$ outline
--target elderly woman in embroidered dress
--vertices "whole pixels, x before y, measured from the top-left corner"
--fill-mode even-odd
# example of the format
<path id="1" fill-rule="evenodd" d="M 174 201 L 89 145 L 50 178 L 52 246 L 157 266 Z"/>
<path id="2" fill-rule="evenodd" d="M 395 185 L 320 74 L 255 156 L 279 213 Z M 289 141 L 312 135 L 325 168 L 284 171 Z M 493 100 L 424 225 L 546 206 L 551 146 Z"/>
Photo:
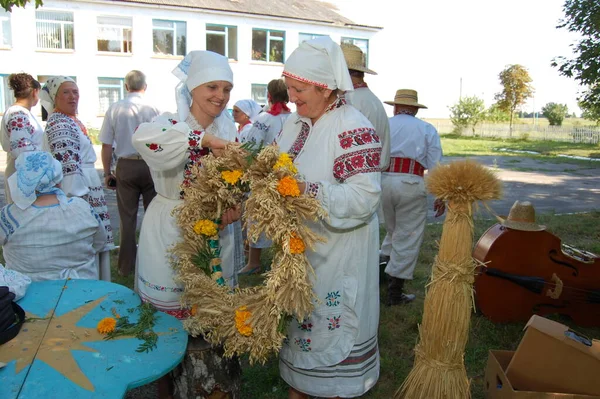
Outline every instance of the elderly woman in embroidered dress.
<path id="1" fill-rule="evenodd" d="M 276 138 L 280 133 L 285 122 L 291 114 L 291 112 L 287 105 L 289 98 L 285 82 L 281 79 L 272 79 L 267 86 L 268 100 L 268 109 L 257 117 L 246 137 L 246 142 L 253 143 L 253 147 L 258 147 L 273 144 Z M 257 242 L 249 242 L 249 253 L 247 265 L 238 274 L 253 274 L 261 271 L 261 257 L 262 249 L 272 247 L 272 242 L 266 238 L 262 233 Z"/>
<path id="2" fill-rule="evenodd" d="M 261 106 L 253 100 L 249 99 L 237 101 L 234 105 L 232 114 L 235 122 L 238 123 L 238 138 L 239 142 L 244 143 L 246 142 L 246 138 L 249 131 L 252 127 L 255 120 L 261 112 L 262 110 Z"/>
<path id="3" fill-rule="evenodd" d="M 322 397 L 357 397 L 371 389 L 379 377 L 379 356 L 377 338 L 379 311 L 378 254 L 379 232 L 376 212 L 380 199 L 380 168 L 381 145 L 372 125 L 358 110 L 346 104 L 339 94 L 353 87 L 341 49 L 327 36 L 302 43 L 288 58 L 283 73 L 291 102 L 296 103 L 297 111 L 289 117 L 278 140 L 281 150 L 288 152 L 305 180 L 299 189 L 319 200 L 330 216 L 311 227 L 328 241 L 315 247 L 315 251 L 307 251 L 308 258 L 315 270 L 313 288 L 320 301 L 315 303 L 315 310 L 307 320 L 290 321 L 287 337 L 280 354 L 280 371 L 283 378 L 291 386 L 289 398 L 306 398 L 310 395 Z"/>
<path id="4" fill-rule="evenodd" d="M 181 309 L 179 301 L 183 288 L 173 281 L 174 273 L 171 267 L 168 250 L 180 239 L 180 232 L 171 211 L 182 202 L 182 187 L 188 186 L 191 176 L 191 168 L 200 162 L 200 157 L 208 153 L 209 148 L 218 155 L 228 142 L 236 139 L 236 129 L 233 122 L 224 112 L 233 86 L 233 76 L 227 58 L 210 51 L 194 51 L 189 53 L 173 72 L 181 81 L 176 90 L 178 114 L 165 113 L 156 118 L 154 122 L 141 124 L 133 136 L 133 145 L 149 166 L 157 194 L 147 209 L 142 225 L 138 250 L 136 284 L 142 300 L 150 302 L 160 310 L 181 318 L 189 317 L 189 309 Z M 235 271 L 243 267 L 243 256 L 240 221 L 228 225 L 240 217 L 236 212 L 228 211 L 222 219 L 227 225 L 220 233 L 223 276 L 232 287 L 238 284 Z"/>
<path id="5" fill-rule="evenodd" d="M 7 153 L 7 159 L 4 177 L 5 197 L 7 205 L 12 203 L 10 192 L 7 182 L 7 178 L 11 176 L 15 171 L 15 160 L 22 152 L 29 151 L 38 151 L 42 149 L 42 144 L 43 130 L 39 123 L 31 112 L 31 108 L 37 104 L 39 100 L 39 94 L 41 87 L 40 83 L 30 75 L 25 73 L 19 73 L 9 75 L 9 85 L 13 92 L 16 99 L 15 103 L 4 111 L 0 128 L 0 140 L 2 147 Z"/>
<path id="6" fill-rule="evenodd" d="M 45 130 L 44 147 L 61 163 L 64 177 L 61 186 L 65 194 L 69 197 L 81 197 L 89 203 L 100 218 L 106 231 L 107 243 L 104 250 L 113 249 L 112 229 L 101 180 L 95 169 L 96 155 L 85 126 L 76 116 L 79 98 L 79 90 L 75 81 L 69 77 L 57 76 L 47 80 L 40 93 L 40 98 L 42 105 L 49 114 Z"/>
<path id="7" fill-rule="evenodd" d="M 33 151 L 21 153 L 15 162 L 16 172 L 7 179 L 15 202 L 0 209 L 0 241 L 3 245 L 3 252 L 7 269 L 15 270 L 27 275 L 34 281 L 74 278 L 81 279 L 98 279 L 98 272 L 94 260 L 96 252 L 105 246 L 106 233 L 101 221 L 87 202 L 80 198 L 67 198 L 62 190 L 58 187 L 63 177 L 61 164 L 46 152 Z"/>

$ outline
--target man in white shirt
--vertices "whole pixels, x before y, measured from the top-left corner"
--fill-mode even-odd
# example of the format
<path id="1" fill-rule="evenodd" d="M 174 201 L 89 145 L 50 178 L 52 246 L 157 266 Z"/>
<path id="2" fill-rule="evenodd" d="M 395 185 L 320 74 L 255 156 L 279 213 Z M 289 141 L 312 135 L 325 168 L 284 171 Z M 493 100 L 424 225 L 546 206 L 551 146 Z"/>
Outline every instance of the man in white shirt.
<path id="1" fill-rule="evenodd" d="M 389 166 L 390 152 L 390 128 L 388 118 L 382 103 L 368 87 L 367 83 L 364 80 L 364 73 L 377 75 L 376 72 L 366 67 L 365 57 L 361 49 L 353 44 L 343 43 L 341 46 L 349 71 L 354 88 L 354 91 L 350 91 L 345 94 L 346 101 L 359 110 L 373 125 L 377 134 L 381 140 L 382 150 L 380 165 L 383 172 Z"/>
<path id="2" fill-rule="evenodd" d="M 137 216 L 140 194 L 143 198 L 144 210 L 148 206 L 156 194 L 148 166 L 132 145 L 132 136 L 138 126 L 142 123 L 151 121 L 160 113 L 155 107 L 147 104 L 143 101 L 143 95 L 147 87 L 145 75 L 141 71 L 133 70 L 125 76 L 125 87 L 128 92 L 127 97 L 111 105 L 106 113 L 99 137 L 102 144 L 102 160 L 106 186 L 110 189 L 116 190 L 118 208 L 120 219 L 120 247 L 118 263 L 118 273 L 123 276 L 129 275 L 134 270 L 137 251 L 136 237 Z M 111 163 L 113 155 L 113 144 L 117 162 L 115 174 L 111 173 Z"/>
<path id="3" fill-rule="evenodd" d="M 394 106 L 394 117 L 390 118 L 390 165 L 382 174 L 382 204 L 387 233 L 380 251 L 381 257 L 390 257 L 384 270 L 389 278 L 387 305 L 391 306 L 410 302 L 415 299 L 415 295 L 403 293 L 404 281 L 412 279 L 423 238 L 426 219 L 427 195 L 423 178 L 424 171 L 433 168 L 441 161 L 442 153 L 440 138 L 435 128 L 430 124 L 415 117 L 419 109 L 427 107 L 418 103 L 418 96 L 415 90 L 402 89 L 397 91 L 394 100 L 384 102 Z M 433 206 L 437 217 L 444 213 L 446 207 L 442 201 L 436 200 Z"/>

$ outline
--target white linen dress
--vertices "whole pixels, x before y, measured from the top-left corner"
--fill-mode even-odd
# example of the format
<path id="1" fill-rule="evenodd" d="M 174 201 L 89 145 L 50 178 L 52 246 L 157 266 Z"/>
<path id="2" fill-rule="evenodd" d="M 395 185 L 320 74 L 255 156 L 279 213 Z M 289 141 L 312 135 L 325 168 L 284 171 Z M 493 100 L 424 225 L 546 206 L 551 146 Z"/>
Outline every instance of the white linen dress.
<path id="1" fill-rule="evenodd" d="M 7 269 L 15 270 L 27 275 L 34 281 L 50 280 L 71 278 L 76 279 L 98 279 L 98 270 L 95 264 L 95 254 L 104 247 L 106 240 L 106 233 L 101 221 L 89 204 L 81 198 L 69 198 L 63 208 L 59 205 L 41 206 L 32 205 L 23 211 L 14 204 L 7 205 L 0 210 L 0 242 L 3 246 L 3 253 Z"/>
<path id="2" fill-rule="evenodd" d="M 22 153 L 28 151 L 42 151 L 42 144 L 44 131 L 38 121 L 28 109 L 19 105 L 13 105 L 4 112 L 0 128 L 0 142 L 3 148 L 7 153 L 7 158 L 4 178 L 4 182 L 6 205 L 13 202 L 10 194 L 10 190 L 7 182 L 9 177 L 15 172 L 15 159 Z"/>
<path id="3" fill-rule="evenodd" d="M 379 298 L 378 261 L 379 233 L 376 212 L 380 199 L 380 167 L 381 145 L 373 127 L 366 117 L 339 98 L 313 126 L 308 118 L 299 117 L 296 113 L 289 117 L 278 140 L 282 152 L 288 152 L 294 159 L 294 163 L 307 182 L 307 193 L 316 197 L 329 215 L 328 219 L 310 225 L 313 230 L 327 239 L 326 243 L 317 244 L 314 251 L 306 251 L 316 274 L 312 280 L 314 290 L 319 300 L 308 320 L 293 320 L 289 323 L 287 336 L 280 354 L 280 370 L 282 378 L 291 386 L 302 392 L 319 397 L 355 397 L 364 394 L 375 384 L 379 376 L 379 356 L 377 338 L 379 315 Z"/>
<path id="4" fill-rule="evenodd" d="M 112 249 L 113 245 L 112 227 L 101 180 L 95 168 L 96 156 L 91 140 L 74 119 L 65 114 L 54 112 L 49 116 L 46 126 L 45 133 L 44 148 L 52 154 L 54 158 L 61 162 L 64 177 L 60 187 L 68 197 L 81 197 L 89 203 L 100 218 L 106 231 L 107 242 L 104 250 Z"/>
<path id="5" fill-rule="evenodd" d="M 165 113 L 156 118 L 152 123 L 144 123 L 139 126 L 132 139 L 133 145 L 149 166 L 157 194 L 147 208 L 142 224 L 139 241 L 136 270 L 137 290 L 143 300 L 151 303 L 160 310 L 180 318 L 189 317 L 189 309 L 182 309 L 180 305 L 180 297 L 183 291 L 182 286 L 174 282 L 174 272 L 171 266 L 169 250 L 181 237 L 176 221 L 172 214 L 173 209 L 182 203 L 182 187 L 190 178 L 191 167 L 201 161 L 200 157 L 204 154 L 200 145 L 204 133 L 191 114 L 182 122 L 176 114 Z M 240 223 L 239 221 L 228 226 L 220 232 L 220 236 L 223 276 L 230 286 L 238 285 L 236 271 L 242 268 L 244 263 Z M 214 122 L 205 131 L 226 140 L 234 141 L 236 136 L 235 126 L 229 119 L 221 118 L 222 123 L 220 129 Z"/>

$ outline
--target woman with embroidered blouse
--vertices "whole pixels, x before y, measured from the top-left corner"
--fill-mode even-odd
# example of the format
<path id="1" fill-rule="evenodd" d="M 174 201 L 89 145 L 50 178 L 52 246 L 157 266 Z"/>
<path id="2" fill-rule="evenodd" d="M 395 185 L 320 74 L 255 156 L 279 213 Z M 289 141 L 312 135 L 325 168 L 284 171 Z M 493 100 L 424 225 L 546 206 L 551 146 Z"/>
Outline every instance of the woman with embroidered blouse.
<path id="1" fill-rule="evenodd" d="M 353 90 L 353 85 L 340 47 L 327 36 L 302 43 L 290 56 L 285 64 L 283 73 L 291 102 L 295 103 L 297 111 L 288 118 L 277 141 L 282 151 L 288 153 L 305 181 L 299 184 L 300 190 L 318 199 L 329 217 L 311 225 L 314 231 L 327 239 L 306 254 L 314 269 L 313 289 L 319 300 L 315 302 L 315 309 L 307 320 L 291 320 L 280 355 L 280 372 L 283 379 L 290 385 L 289 398 L 297 399 L 312 396 L 347 398 L 361 396 L 374 386 L 379 376 L 379 356 L 377 338 L 379 314 L 379 295 L 378 262 L 379 228 L 376 212 L 381 194 L 379 165 L 381 153 L 379 138 L 369 120 L 338 96 L 344 91 Z"/>
<path id="2" fill-rule="evenodd" d="M 183 290 L 182 285 L 173 281 L 174 272 L 171 266 L 169 250 L 180 238 L 180 231 L 172 214 L 173 209 L 182 203 L 183 189 L 190 183 L 192 167 L 200 163 L 200 157 L 207 154 L 210 148 L 217 156 L 229 141 L 235 141 L 237 132 L 234 123 L 225 112 L 233 85 L 233 75 L 226 57 L 210 51 L 194 51 L 189 53 L 173 72 L 180 82 L 176 89 L 177 114 L 165 113 L 156 118 L 153 122 L 141 124 L 133 135 L 132 141 L 133 145 L 149 166 L 157 194 L 148 207 L 141 228 L 136 269 L 136 289 L 143 301 L 151 302 L 157 309 L 180 318 L 189 317 L 189 309 L 182 309 L 179 299 Z M 243 266 L 243 255 L 239 212 L 229 210 L 222 217 L 224 227 L 219 233 L 220 238 L 223 276 L 232 287 L 237 284 L 235 271 Z"/>
<path id="3" fill-rule="evenodd" d="M 16 101 L 13 105 L 6 109 L 3 116 L 0 128 L 0 140 L 2 147 L 7 153 L 7 160 L 4 178 L 5 194 L 6 204 L 12 203 L 10 189 L 7 183 L 7 179 L 15 172 L 15 160 L 22 152 L 31 151 L 38 151 L 42 149 L 43 129 L 31 112 L 31 108 L 35 106 L 39 101 L 40 83 L 30 75 L 25 73 L 18 73 L 9 75 L 9 86 L 13 91 Z"/>
<path id="4" fill-rule="evenodd" d="M 35 151 L 20 153 L 15 163 L 16 172 L 7 179 L 13 195 L 14 203 L 4 206 L 0 211 L 0 239 L 7 268 L 20 272 L 28 276 L 34 281 L 53 280 L 70 278 L 79 279 L 98 279 L 99 273 L 94 261 L 96 253 L 104 247 L 106 240 L 106 233 L 100 219 L 86 201 L 80 198 L 67 198 L 59 187 L 63 176 L 62 165 L 47 152 Z"/>
<path id="5" fill-rule="evenodd" d="M 61 164 L 64 177 L 61 186 L 65 194 L 69 197 L 81 197 L 89 203 L 100 218 L 106 231 L 107 243 L 104 250 L 112 249 L 113 243 L 112 228 L 101 180 L 95 168 L 96 154 L 86 128 L 82 122 L 76 117 L 79 99 L 79 90 L 75 81 L 69 77 L 63 76 L 57 76 L 49 79 L 44 85 L 40 93 L 40 98 L 42 105 L 48 113 L 48 117 L 44 137 L 44 146 Z"/>
<path id="6" fill-rule="evenodd" d="M 268 106 L 266 111 L 258 115 L 251 126 L 245 137 L 245 142 L 252 143 L 255 148 L 268 145 L 273 144 L 280 133 L 285 122 L 291 114 L 291 112 L 287 105 L 289 98 L 285 82 L 281 79 L 272 79 L 267 86 Z M 261 271 L 261 257 L 262 249 L 272 247 L 272 242 L 262 233 L 256 242 L 249 242 L 248 260 L 246 265 L 239 273 L 240 275 L 257 273 Z"/>
<path id="7" fill-rule="evenodd" d="M 252 127 L 256 117 L 258 117 L 262 110 L 261 106 L 253 100 L 249 99 L 239 100 L 234 104 L 232 114 L 235 122 L 238 123 L 238 141 L 242 143 L 246 143 L 246 137 L 249 131 Z"/>

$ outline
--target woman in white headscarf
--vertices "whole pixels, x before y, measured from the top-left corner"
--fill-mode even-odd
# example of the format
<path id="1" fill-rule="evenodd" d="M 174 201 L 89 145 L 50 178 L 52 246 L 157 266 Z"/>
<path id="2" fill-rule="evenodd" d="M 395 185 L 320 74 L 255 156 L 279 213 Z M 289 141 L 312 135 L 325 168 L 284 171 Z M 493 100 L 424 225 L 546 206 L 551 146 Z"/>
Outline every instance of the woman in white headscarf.
<path id="1" fill-rule="evenodd" d="M 280 353 L 280 370 L 282 378 L 290 385 L 290 398 L 306 398 L 310 395 L 321 397 L 357 397 L 371 389 L 379 377 L 379 356 L 377 340 L 379 313 L 378 249 L 379 241 L 379 228 L 376 213 L 380 199 L 380 163 L 381 145 L 372 125 L 358 110 L 346 104 L 340 94 L 354 88 L 340 47 L 327 36 L 302 43 L 288 58 L 283 73 L 291 102 L 296 103 L 297 111 L 288 118 L 277 141 L 282 151 L 287 152 L 305 180 L 299 187 L 306 193 L 318 199 L 329 217 L 312 225 L 313 230 L 326 238 L 326 242 L 316 245 L 315 250 L 305 252 L 315 271 L 312 281 L 314 291 L 320 300 L 315 302 L 315 309 L 308 320 L 290 321 L 287 337 Z"/>
<path id="2" fill-rule="evenodd" d="M 7 179 L 15 202 L 0 209 L 0 238 L 7 269 L 12 269 L 27 275 L 34 281 L 50 280 L 71 278 L 78 279 L 98 279 L 98 270 L 94 263 L 95 255 L 106 243 L 106 233 L 100 219 L 86 201 L 80 198 L 67 198 L 59 186 L 63 178 L 62 165 L 47 152 L 33 151 L 20 154 L 15 163 L 16 172 Z"/>
<path id="3" fill-rule="evenodd" d="M 76 117 L 79 98 L 79 90 L 75 81 L 69 77 L 63 76 L 56 76 L 47 80 L 40 92 L 40 102 L 49 114 L 45 130 L 44 147 L 61 163 L 64 177 L 61 187 L 68 197 L 80 197 L 86 200 L 93 208 L 102 221 L 106 231 L 107 243 L 105 250 L 113 249 L 112 228 L 103 189 L 102 183 L 95 169 L 96 155 L 85 125 Z"/>
<path id="4" fill-rule="evenodd" d="M 200 156 L 207 154 L 209 149 L 218 154 L 229 141 L 236 141 L 236 127 L 225 111 L 233 85 L 233 74 L 226 58 L 216 53 L 207 51 L 191 51 L 172 73 L 181 80 L 176 89 L 178 114 L 164 113 L 151 122 L 141 124 L 133 136 L 133 145 L 149 166 L 157 194 L 148 207 L 141 227 L 136 268 L 136 288 L 143 301 L 151 302 L 157 309 L 180 318 L 189 317 L 189 309 L 181 309 L 180 300 L 183 286 L 173 281 L 174 272 L 171 267 L 169 250 L 180 238 L 180 231 L 172 214 L 173 209 L 182 203 L 183 189 L 190 183 L 192 166 L 200 164 Z M 232 287 L 238 283 L 235 271 L 243 267 L 243 256 L 240 221 L 236 221 L 240 213 L 228 210 L 222 219 L 226 226 L 220 233 L 223 276 Z"/>
<path id="5" fill-rule="evenodd" d="M 240 100 L 235 103 L 233 109 L 233 117 L 235 122 L 238 123 L 238 138 L 239 142 L 244 143 L 246 142 L 246 137 L 249 131 L 252 127 L 253 122 L 255 121 L 257 116 L 261 113 L 262 109 L 258 103 L 250 99 Z"/>

